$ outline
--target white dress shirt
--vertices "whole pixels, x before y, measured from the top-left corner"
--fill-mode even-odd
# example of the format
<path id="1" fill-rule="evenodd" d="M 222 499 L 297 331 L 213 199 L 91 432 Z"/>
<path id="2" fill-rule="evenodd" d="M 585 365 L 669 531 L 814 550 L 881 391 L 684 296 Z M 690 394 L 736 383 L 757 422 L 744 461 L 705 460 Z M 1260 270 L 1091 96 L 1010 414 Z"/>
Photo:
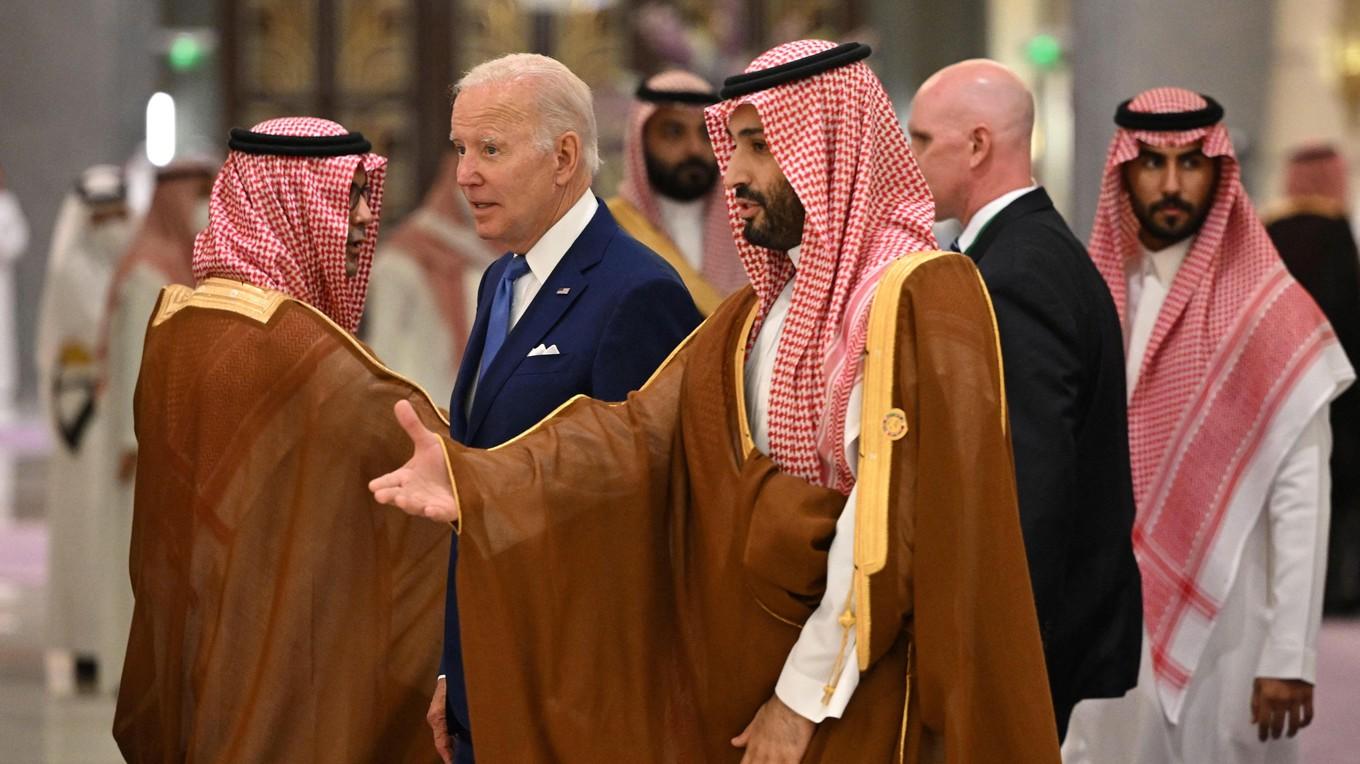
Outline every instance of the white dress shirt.
<path id="1" fill-rule="evenodd" d="M 1191 237 L 1156 252 L 1142 248 L 1142 256 L 1126 265 L 1127 288 L 1126 297 L 1127 326 L 1126 369 L 1126 389 L 1128 400 L 1132 399 L 1135 385 L 1140 375 L 1144 356 L 1163 304 L 1194 239 Z"/>
<path id="2" fill-rule="evenodd" d="M 514 282 L 510 319 L 507 331 L 511 331 L 525 313 L 542 286 L 593 218 L 598 208 L 598 201 L 589 187 L 582 195 L 540 238 L 523 256 L 527 261 L 530 270 Z M 464 402 L 467 410 L 471 410 L 479 380 L 475 377 Z M 490 288 L 493 297 L 496 285 L 492 284 Z"/>
<path id="3" fill-rule="evenodd" d="M 598 200 L 588 188 L 566 213 L 543 234 L 524 256 L 531 270 L 515 282 L 509 327 L 513 329 L 552 272 L 594 217 L 598 208 Z"/>
<path id="4" fill-rule="evenodd" d="M 844 661 L 838 678 L 834 675 L 837 660 L 842 656 L 842 638 L 845 632 L 839 621 L 852 587 L 856 490 L 852 490 L 836 526 L 836 532 L 828 553 L 827 588 L 818 607 L 805 623 L 798 639 L 787 659 L 776 686 L 776 695 L 795 712 L 814 722 L 841 715 L 859 681 L 855 634 L 852 628 L 844 647 Z M 745 397 L 753 442 L 762 453 L 769 454 L 769 424 L 771 391 L 779 339 L 792 303 L 793 283 L 792 278 L 774 302 L 758 333 L 745 367 Z M 846 455 L 852 470 L 856 470 L 863 386 L 857 382 L 850 397 L 845 436 Z M 824 689 L 834 683 L 836 688 L 828 703 L 823 703 Z M 797 268 L 800 249 L 795 248 L 787 253 Z"/>
<path id="5" fill-rule="evenodd" d="M 658 194 L 656 199 L 665 232 L 690 267 L 697 271 L 702 270 L 705 226 L 706 197 L 688 202 L 677 201 Z"/>
<path id="6" fill-rule="evenodd" d="M 957 239 L 960 252 L 966 252 L 975 241 L 985 227 L 998 214 L 1017 199 L 1037 189 L 1038 184 L 1032 184 L 1025 187 L 1007 192 L 981 207 L 971 218 Z"/>
<path id="7" fill-rule="evenodd" d="M 1261 580 L 1262 601 L 1245 605 L 1268 614 L 1266 644 L 1255 668 L 1256 676 L 1315 680 L 1316 640 L 1320 616 L 1330 504 L 1328 463 L 1331 441 L 1328 405 L 1317 411 L 1293 444 L 1275 475 L 1262 519 L 1266 551 L 1263 555 L 1244 554 L 1240 565 L 1258 570 L 1239 569 L 1238 576 Z M 1127 266 L 1128 345 L 1127 376 L 1130 400 L 1139 378 L 1152 331 L 1176 276 L 1193 243 L 1193 237 L 1153 253 L 1144 248 L 1141 257 Z"/>

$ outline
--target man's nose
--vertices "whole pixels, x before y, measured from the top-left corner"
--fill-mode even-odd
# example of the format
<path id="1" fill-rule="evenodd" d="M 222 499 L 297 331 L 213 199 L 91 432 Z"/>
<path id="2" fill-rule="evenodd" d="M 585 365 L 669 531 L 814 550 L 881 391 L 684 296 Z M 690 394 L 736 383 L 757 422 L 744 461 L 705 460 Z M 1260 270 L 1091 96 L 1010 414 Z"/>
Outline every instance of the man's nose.
<path id="1" fill-rule="evenodd" d="M 1162 176 L 1162 186 L 1161 190 L 1164 196 L 1174 196 L 1179 194 L 1181 187 L 1178 168 L 1174 162 L 1168 164 Z"/>
<path id="2" fill-rule="evenodd" d="M 751 181 L 750 173 L 745 167 L 743 163 L 734 156 L 723 176 L 723 184 L 726 189 L 734 189 L 740 185 L 749 185 Z"/>
<path id="3" fill-rule="evenodd" d="M 713 150 L 708 140 L 707 131 L 700 129 L 689 133 L 686 142 L 685 148 L 687 156 L 699 157 L 711 161 L 713 154 Z"/>
<path id="4" fill-rule="evenodd" d="M 459 158 L 457 163 L 456 178 L 457 183 L 461 186 L 472 186 L 480 183 L 481 179 L 474 160 L 469 155 L 465 154 Z"/>
<path id="5" fill-rule="evenodd" d="M 361 225 L 365 226 L 369 224 L 373 221 L 373 214 L 367 198 L 361 195 L 352 217 L 352 221 L 356 226 Z"/>

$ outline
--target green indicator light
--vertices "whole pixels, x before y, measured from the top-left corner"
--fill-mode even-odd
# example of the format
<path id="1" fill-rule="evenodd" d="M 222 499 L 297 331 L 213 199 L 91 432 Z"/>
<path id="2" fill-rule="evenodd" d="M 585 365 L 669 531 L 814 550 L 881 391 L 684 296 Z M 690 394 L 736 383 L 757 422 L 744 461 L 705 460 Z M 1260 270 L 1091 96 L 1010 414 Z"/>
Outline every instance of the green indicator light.
<path id="1" fill-rule="evenodd" d="M 204 49 L 197 39 L 190 35 L 181 35 L 174 40 L 168 52 L 168 62 L 171 69 L 177 72 L 185 72 L 195 69 L 202 64 L 205 57 Z"/>
<path id="2" fill-rule="evenodd" d="M 1056 68 L 1062 61 L 1063 55 L 1062 44 L 1055 36 L 1047 34 L 1037 34 L 1026 44 L 1026 55 L 1030 62 L 1040 69 L 1049 70 Z"/>

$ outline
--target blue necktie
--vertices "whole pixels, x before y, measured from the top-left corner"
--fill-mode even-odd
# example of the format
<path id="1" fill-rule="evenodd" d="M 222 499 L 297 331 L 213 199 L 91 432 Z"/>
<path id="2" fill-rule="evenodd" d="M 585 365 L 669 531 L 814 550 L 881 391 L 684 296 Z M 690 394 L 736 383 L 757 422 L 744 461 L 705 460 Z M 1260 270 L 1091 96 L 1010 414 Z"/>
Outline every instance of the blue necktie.
<path id="1" fill-rule="evenodd" d="M 960 238 L 956 238 L 948 245 L 947 249 L 954 252 L 962 253 L 963 251 L 960 245 Z"/>
<path id="2" fill-rule="evenodd" d="M 489 317 L 486 337 L 479 367 L 478 381 L 483 376 L 504 343 L 510 329 L 514 282 L 529 271 L 526 257 L 519 255 L 514 255 L 503 272 L 494 295 Z"/>

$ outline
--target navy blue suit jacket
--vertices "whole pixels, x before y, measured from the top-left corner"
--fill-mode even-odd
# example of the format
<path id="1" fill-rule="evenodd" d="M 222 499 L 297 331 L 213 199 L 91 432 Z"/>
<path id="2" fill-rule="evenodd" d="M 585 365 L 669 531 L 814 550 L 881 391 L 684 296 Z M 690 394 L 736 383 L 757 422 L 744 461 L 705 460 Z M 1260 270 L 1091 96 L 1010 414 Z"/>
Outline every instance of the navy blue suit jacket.
<path id="1" fill-rule="evenodd" d="M 477 312 L 449 406 L 452 439 L 479 448 L 494 447 L 531 427 L 577 393 L 608 401 L 622 401 L 629 392 L 638 389 L 681 341 L 700 323 L 701 317 L 681 279 L 665 261 L 621 230 L 602 200 L 596 213 L 553 271 L 508 336 L 477 387 L 470 411 L 466 404 L 480 364 L 494 291 L 511 256 L 507 254 L 488 267 L 478 291 Z M 442 672 L 446 674 L 450 731 L 470 731 L 463 678 L 455 580 L 458 546 L 455 540 L 450 559 Z M 559 354 L 528 357 L 528 353 L 538 345 L 557 346 Z"/>

